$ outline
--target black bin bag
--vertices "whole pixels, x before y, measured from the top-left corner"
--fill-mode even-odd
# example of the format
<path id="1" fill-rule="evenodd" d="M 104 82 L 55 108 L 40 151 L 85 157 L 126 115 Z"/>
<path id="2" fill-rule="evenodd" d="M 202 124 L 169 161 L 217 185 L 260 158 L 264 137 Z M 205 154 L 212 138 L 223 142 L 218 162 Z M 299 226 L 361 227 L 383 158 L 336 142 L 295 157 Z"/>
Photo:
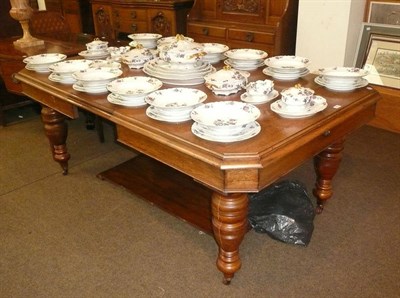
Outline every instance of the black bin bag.
<path id="1" fill-rule="evenodd" d="M 314 207 L 309 197 L 306 189 L 300 182 L 286 180 L 274 184 L 255 194 L 249 196 L 249 213 L 248 217 L 251 227 L 257 232 L 262 233 L 266 233 L 272 238 L 286 243 L 307 246 L 310 241 L 314 227 L 313 222 L 315 215 Z"/>

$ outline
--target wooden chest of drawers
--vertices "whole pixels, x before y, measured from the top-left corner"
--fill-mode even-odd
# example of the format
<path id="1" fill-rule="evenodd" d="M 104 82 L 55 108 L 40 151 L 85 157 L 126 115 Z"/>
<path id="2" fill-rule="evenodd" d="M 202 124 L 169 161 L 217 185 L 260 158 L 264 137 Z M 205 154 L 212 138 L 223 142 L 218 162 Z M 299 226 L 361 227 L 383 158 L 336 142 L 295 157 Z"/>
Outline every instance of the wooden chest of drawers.
<path id="1" fill-rule="evenodd" d="M 217 42 L 225 44 L 232 48 L 255 48 L 267 51 L 270 56 L 281 54 L 294 54 L 296 37 L 297 21 L 298 0 L 196 0 L 191 11 L 189 13 L 187 27 L 187 35 L 199 42 Z"/>
<path id="2" fill-rule="evenodd" d="M 92 10 L 96 35 L 112 39 L 124 38 L 128 34 L 140 32 L 150 32 L 162 34 L 164 36 L 169 36 L 177 34 L 186 34 L 186 21 L 187 15 L 193 3 L 193 0 L 176 0 L 154 1 L 148 1 L 144 0 L 140 1 L 129 1 L 113 0 L 109 1 L 101 0 L 92 0 Z"/>

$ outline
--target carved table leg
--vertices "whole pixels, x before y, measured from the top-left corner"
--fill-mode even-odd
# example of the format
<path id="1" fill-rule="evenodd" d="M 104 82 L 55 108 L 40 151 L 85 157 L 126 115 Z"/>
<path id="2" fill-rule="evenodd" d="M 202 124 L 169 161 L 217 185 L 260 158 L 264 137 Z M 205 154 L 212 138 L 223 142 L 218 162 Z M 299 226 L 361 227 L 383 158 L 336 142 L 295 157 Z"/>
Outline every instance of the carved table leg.
<path id="1" fill-rule="evenodd" d="M 315 186 L 313 193 L 317 198 L 317 206 L 316 211 L 319 215 L 323 211 L 324 203 L 331 197 L 333 193 L 332 188 L 332 181 L 334 176 L 338 170 L 342 155 L 344 140 L 340 140 L 330 146 L 316 156 L 314 158 L 314 167 L 316 172 L 317 178 Z"/>
<path id="2" fill-rule="evenodd" d="M 247 194 L 233 194 L 223 195 L 214 192 L 212 196 L 212 220 L 214 236 L 219 247 L 219 252 L 216 264 L 218 269 L 224 274 L 223 284 L 229 284 L 235 273 L 241 266 L 241 261 L 239 255 L 239 247 L 247 230 L 248 200 Z"/>
<path id="3" fill-rule="evenodd" d="M 60 164 L 63 170 L 63 175 L 66 175 L 68 172 L 68 160 L 70 159 L 70 155 L 67 151 L 66 142 L 68 131 L 67 123 L 65 121 L 65 116 L 54 110 L 46 106 L 42 106 L 41 115 L 42 121 L 44 125 L 45 133 L 49 141 L 53 157 L 54 160 Z"/>

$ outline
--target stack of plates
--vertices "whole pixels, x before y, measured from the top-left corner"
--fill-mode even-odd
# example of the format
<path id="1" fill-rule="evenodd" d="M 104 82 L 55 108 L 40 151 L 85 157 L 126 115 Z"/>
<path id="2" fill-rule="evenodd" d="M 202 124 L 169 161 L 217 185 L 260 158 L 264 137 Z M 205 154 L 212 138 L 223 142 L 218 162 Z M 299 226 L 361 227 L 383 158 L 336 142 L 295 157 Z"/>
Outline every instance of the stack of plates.
<path id="1" fill-rule="evenodd" d="M 224 54 L 228 59 L 224 61 L 224 63 L 236 69 L 241 70 L 253 70 L 259 67 L 264 65 L 264 59 L 268 56 L 267 52 L 261 50 L 253 49 L 233 49 L 225 52 Z"/>
<path id="2" fill-rule="evenodd" d="M 207 96 L 204 92 L 196 89 L 188 88 L 170 88 L 168 89 L 158 90 L 146 96 L 145 101 L 150 105 L 146 111 L 147 116 L 156 120 L 168 122 L 183 122 L 191 119 L 191 111 L 206 100 Z"/>
<path id="3" fill-rule="evenodd" d="M 167 84 L 185 86 L 196 85 L 204 83 L 204 76 L 207 74 L 215 71 L 215 68 L 210 65 L 209 63 L 201 61 L 191 64 L 172 64 L 163 60 L 159 58 L 145 63 L 143 70 L 148 75 L 155 77 L 159 79 L 163 82 Z"/>
<path id="4" fill-rule="evenodd" d="M 191 118 L 195 121 L 192 126 L 192 133 L 201 138 L 204 139 L 217 142 L 234 142 L 248 139 L 258 134 L 261 130 L 260 124 L 256 121 L 260 115 L 260 110 L 252 104 L 234 101 L 222 101 L 218 102 L 214 102 L 202 105 L 194 109 L 191 113 Z"/>
<path id="5" fill-rule="evenodd" d="M 278 80 L 295 80 L 299 78 L 308 74 L 309 72 L 308 66 L 310 62 L 309 59 L 301 57 L 295 56 L 274 56 L 276 57 L 271 57 L 265 60 L 265 65 L 269 66 L 263 69 L 263 73 L 274 78 Z"/>
<path id="6" fill-rule="evenodd" d="M 60 61 L 65 60 L 67 56 L 63 54 L 57 53 L 47 53 L 45 54 L 41 54 L 27 57 L 22 61 L 27 64 L 26 65 L 25 67 L 26 69 L 42 73 L 46 73 L 50 72 L 50 71 L 49 67 L 53 64 Z"/>
<path id="7" fill-rule="evenodd" d="M 355 89 L 364 87 L 368 85 L 368 81 L 362 77 L 368 75 L 368 71 L 363 69 L 351 67 L 333 67 L 331 68 L 324 68 L 319 70 L 319 76 L 315 78 L 315 82 L 329 89 L 337 91 L 350 91 Z"/>
<path id="8" fill-rule="evenodd" d="M 224 54 L 224 52 L 228 51 L 229 47 L 223 44 L 215 43 L 203 43 L 202 45 L 204 46 L 204 50 L 206 53 L 202 60 L 209 63 L 213 64 L 217 63 L 226 58 Z"/>
<path id="9" fill-rule="evenodd" d="M 272 111 L 278 114 L 284 118 L 302 118 L 309 117 L 327 108 L 327 104 L 326 99 L 320 96 L 314 95 L 309 103 L 306 104 L 298 109 L 294 110 L 288 107 L 282 100 L 278 100 L 272 103 L 270 107 Z"/>
<path id="10" fill-rule="evenodd" d="M 107 97 L 107 100 L 111 103 L 124 106 L 137 107 L 142 106 L 147 104 L 144 99 L 146 95 L 157 90 L 162 87 L 162 82 L 158 79 L 149 77 L 141 76 L 135 76 L 133 77 L 126 77 L 117 79 L 107 84 L 107 90 L 111 92 Z"/>
<path id="11" fill-rule="evenodd" d="M 73 60 L 66 60 L 52 64 L 49 68 L 52 73 L 48 77 L 50 81 L 57 82 L 63 84 L 72 84 L 76 82 L 72 75 L 74 72 L 84 70 L 89 68 L 93 61 L 84 59 L 75 59 Z"/>
<path id="12" fill-rule="evenodd" d="M 72 73 L 72 77 L 77 81 L 73 85 L 73 89 L 79 91 L 94 94 L 103 93 L 107 93 L 107 84 L 118 77 L 122 74 L 122 70 L 113 68 L 109 68 L 90 68 Z"/>

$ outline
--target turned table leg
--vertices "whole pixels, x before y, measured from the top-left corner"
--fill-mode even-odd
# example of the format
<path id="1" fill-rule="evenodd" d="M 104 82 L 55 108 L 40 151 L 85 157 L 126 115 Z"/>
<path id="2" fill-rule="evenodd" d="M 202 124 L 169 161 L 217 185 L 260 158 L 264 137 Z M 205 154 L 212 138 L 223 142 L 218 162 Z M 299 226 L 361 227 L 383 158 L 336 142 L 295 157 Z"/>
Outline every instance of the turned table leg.
<path id="1" fill-rule="evenodd" d="M 229 284 L 234 275 L 241 267 L 241 261 L 239 255 L 239 247 L 247 230 L 248 200 L 247 194 L 233 194 L 223 195 L 214 192 L 212 196 L 212 220 L 214 236 L 219 247 L 219 251 L 217 261 L 217 267 L 224 275 L 223 284 Z"/>
<path id="2" fill-rule="evenodd" d="M 344 140 L 340 140 L 330 146 L 316 156 L 314 158 L 314 167 L 316 172 L 317 178 L 315 186 L 313 193 L 317 198 L 317 206 L 316 211 L 319 215 L 323 211 L 324 203 L 331 197 L 333 193 L 332 188 L 332 180 L 338 169 L 342 158 L 342 153 L 344 146 Z"/>
<path id="3" fill-rule="evenodd" d="M 41 115 L 42 120 L 44 127 L 45 133 L 49 141 L 53 158 L 57 162 L 60 164 L 63 170 L 63 175 L 66 175 L 68 172 L 68 160 L 70 159 L 70 155 L 67 151 L 66 142 L 68 131 L 67 123 L 65 121 L 65 116 L 58 112 L 46 106 L 42 106 Z"/>

